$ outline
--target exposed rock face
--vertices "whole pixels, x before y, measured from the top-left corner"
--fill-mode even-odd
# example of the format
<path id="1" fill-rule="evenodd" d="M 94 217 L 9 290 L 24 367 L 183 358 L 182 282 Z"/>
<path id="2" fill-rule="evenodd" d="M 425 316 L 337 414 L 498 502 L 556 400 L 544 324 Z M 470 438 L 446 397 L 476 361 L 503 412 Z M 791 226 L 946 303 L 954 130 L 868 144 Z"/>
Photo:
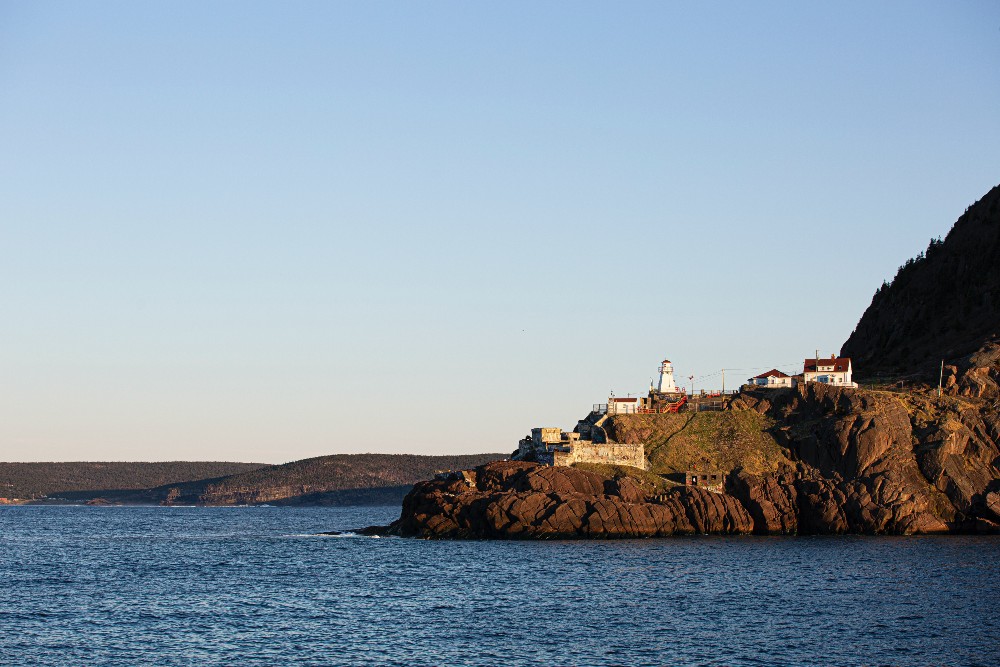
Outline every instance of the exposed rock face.
<path id="1" fill-rule="evenodd" d="M 943 370 L 943 387 L 946 394 L 970 397 L 992 398 L 1000 396 L 1000 344 L 991 341 L 983 344 L 981 348 L 975 352 L 946 365 Z"/>
<path id="2" fill-rule="evenodd" d="M 730 409 L 756 411 L 774 420 L 773 434 L 794 463 L 773 474 L 754 475 L 739 469 L 729 475 L 723 495 L 683 486 L 664 493 L 631 478 L 611 479 L 580 469 L 547 467 L 525 462 L 494 462 L 452 479 L 419 483 L 405 499 L 401 518 L 392 527 L 392 532 L 406 536 L 462 538 L 532 538 L 645 537 L 700 533 L 729 534 L 836 534 L 840 533 L 907 534 L 959 532 L 1000 532 L 1000 413 L 987 401 L 945 397 L 937 399 L 809 384 L 793 390 L 762 390 L 743 393 L 734 400 Z"/>
<path id="3" fill-rule="evenodd" d="M 882 372 L 891 376 L 917 374 L 936 384 L 941 360 L 947 363 L 951 393 L 969 396 L 996 396 L 1000 374 L 1000 355 L 996 344 L 1000 335 L 1000 224 L 1000 185 L 966 210 L 942 242 L 932 242 L 925 254 L 903 265 L 891 283 L 880 288 L 841 351 L 842 356 L 852 356 L 857 375 L 867 378 Z"/>
<path id="4" fill-rule="evenodd" d="M 636 482 L 628 478 L 613 480 L 588 471 L 563 467 L 548 467 L 532 463 L 508 461 L 487 464 L 476 469 L 469 482 L 461 479 L 428 481 L 418 484 L 404 501 L 402 516 L 392 527 L 393 532 L 404 536 L 462 538 L 514 538 L 647 537 L 702 533 L 751 533 L 755 525 L 748 512 L 734 497 L 696 489 L 682 488 L 650 498 Z"/>
<path id="5" fill-rule="evenodd" d="M 739 474 L 731 480 L 731 489 L 769 533 L 776 524 L 785 529 L 790 526 L 787 512 L 797 510 L 797 532 L 837 533 L 844 532 L 908 534 L 993 529 L 979 520 L 990 520 L 984 504 L 987 494 L 1000 486 L 1000 449 L 997 444 L 1000 414 L 994 404 L 988 401 L 864 391 L 809 384 L 790 390 L 742 393 L 733 407 L 761 411 L 778 421 L 772 433 L 798 465 L 794 475 L 785 474 L 754 479 Z"/>

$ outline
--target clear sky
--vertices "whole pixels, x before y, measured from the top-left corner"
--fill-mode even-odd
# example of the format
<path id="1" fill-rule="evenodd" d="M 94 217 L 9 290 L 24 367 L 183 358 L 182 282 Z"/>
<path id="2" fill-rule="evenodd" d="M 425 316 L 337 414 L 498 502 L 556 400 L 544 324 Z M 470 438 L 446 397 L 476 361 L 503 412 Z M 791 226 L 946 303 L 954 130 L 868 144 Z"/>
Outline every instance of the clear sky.
<path id="1" fill-rule="evenodd" d="M 725 367 L 729 386 L 771 366 L 798 371 L 804 356 L 837 352 L 882 281 L 951 225 L 963 210 L 1000 181 L 1000 4 L 993 2 L 723 3 L 443 2 L 0 2 L 0 460 L 228 460 L 282 462 L 321 454 L 363 452 L 462 453 L 510 450 L 533 425 L 570 426 L 609 394 L 643 393 L 664 356 L 699 388 L 718 387 Z"/>

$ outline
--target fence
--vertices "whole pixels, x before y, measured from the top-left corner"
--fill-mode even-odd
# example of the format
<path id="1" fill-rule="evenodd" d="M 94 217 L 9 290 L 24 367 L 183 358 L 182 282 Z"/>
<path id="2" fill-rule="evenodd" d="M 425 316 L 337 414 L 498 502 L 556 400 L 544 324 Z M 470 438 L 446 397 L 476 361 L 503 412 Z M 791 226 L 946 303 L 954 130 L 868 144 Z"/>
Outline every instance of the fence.
<path id="1" fill-rule="evenodd" d="M 731 397 L 739 393 L 740 389 L 722 390 L 703 390 L 693 393 L 685 393 L 686 400 L 681 406 L 677 406 L 680 410 L 697 412 L 712 411 L 720 411 L 724 410 Z M 641 408 L 634 404 L 611 406 L 607 403 L 592 404 L 592 412 L 598 415 L 613 414 L 654 414 L 677 411 L 668 405 L 655 408 Z"/>

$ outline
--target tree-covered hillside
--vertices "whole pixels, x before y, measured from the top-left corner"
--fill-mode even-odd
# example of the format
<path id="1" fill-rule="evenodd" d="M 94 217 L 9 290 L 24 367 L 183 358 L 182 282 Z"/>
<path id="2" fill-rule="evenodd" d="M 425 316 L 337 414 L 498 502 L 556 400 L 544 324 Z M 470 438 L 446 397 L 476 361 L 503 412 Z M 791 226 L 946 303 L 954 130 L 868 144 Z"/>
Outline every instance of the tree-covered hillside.
<path id="1" fill-rule="evenodd" d="M 267 467 L 268 464 L 228 462 L 62 462 L 0 463 L 0 498 L 31 499 L 45 497 L 76 496 L 80 492 L 115 490 L 137 490 L 194 480 L 222 477 Z"/>
<path id="2" fill-rule="evenodd" d="M 469 468 L 505 457 L 501 454 L 437 456 L 375 454 L 342 455 L 312 458 L 281 465 L 205 462 L 131 463 L 112 462 L 100 463 L 0 463 L 0 498 L 28 500 L 47 498 L 80 502 L 100 498 L 111 502 L 153 504 L 159 503 L 224 505 L 265 503 L 322 505 L 327 504 L 397 504 L 415 482 L 430 478 L 438 471 Z"/>
<path id="3" fill-rule="evenodd" d="M 215 504 L 235 504 L 273 502 L 304 502 L 324 504 L 323 494 L 352 490 L 397 487 L 407 487 L 419 481 L 432 478 L 437 471 L 465 469 L 505 457 L 506 454 L 487 454 L 446 456 L 427 456 L 403 454 L 390 455 L 382 454 L 334 455 L 312 458 L 240 474 L 206 485 L 196 502 Z"/>
<path id="4" fill-rule="evenodd" d="M 855 377 L 870 378 L 878 374 L 930 376 L 936 380 L 941 360 L 951 364 L 1000 337 L 1000 185 L 966 210 L 943 240 L 932 240 L 927 250 L 900 267 L 894 279 L 880 286 L 849 339 L 842 346 L 841 355 L 853 358 Z"/>

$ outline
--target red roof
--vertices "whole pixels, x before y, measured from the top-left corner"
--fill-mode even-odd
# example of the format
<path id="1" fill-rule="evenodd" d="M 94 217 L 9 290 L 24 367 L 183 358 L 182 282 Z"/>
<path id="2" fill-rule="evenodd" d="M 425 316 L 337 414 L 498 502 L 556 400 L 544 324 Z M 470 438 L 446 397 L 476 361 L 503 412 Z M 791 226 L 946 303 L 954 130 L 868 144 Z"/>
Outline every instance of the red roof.
<path id="1" fill-rule="evenodd" d="M 758 379 L 770 377 L 786 378 L 790 376 L 776 369 L 773 369 L 765 373 L 756 376 L 752 379 Z"/>
<path id="2" fill-rule="evenodd" d="M 817 372 L 817 361 L 820 366 L 828 367 L 833 365 L 833 372 L 846 372 L 850 368 L 851 362 L 851 358 L 846 358 L 830 357 L 832 358 L 809 359 L 805 359 L 804 364 L 804 372 Z"/>
<path id="3" fill-rule="evenodd" d="M 638 401 L 638 398 L 613 398 L 612 401 L 615 402 L 634 402 Z"/>

